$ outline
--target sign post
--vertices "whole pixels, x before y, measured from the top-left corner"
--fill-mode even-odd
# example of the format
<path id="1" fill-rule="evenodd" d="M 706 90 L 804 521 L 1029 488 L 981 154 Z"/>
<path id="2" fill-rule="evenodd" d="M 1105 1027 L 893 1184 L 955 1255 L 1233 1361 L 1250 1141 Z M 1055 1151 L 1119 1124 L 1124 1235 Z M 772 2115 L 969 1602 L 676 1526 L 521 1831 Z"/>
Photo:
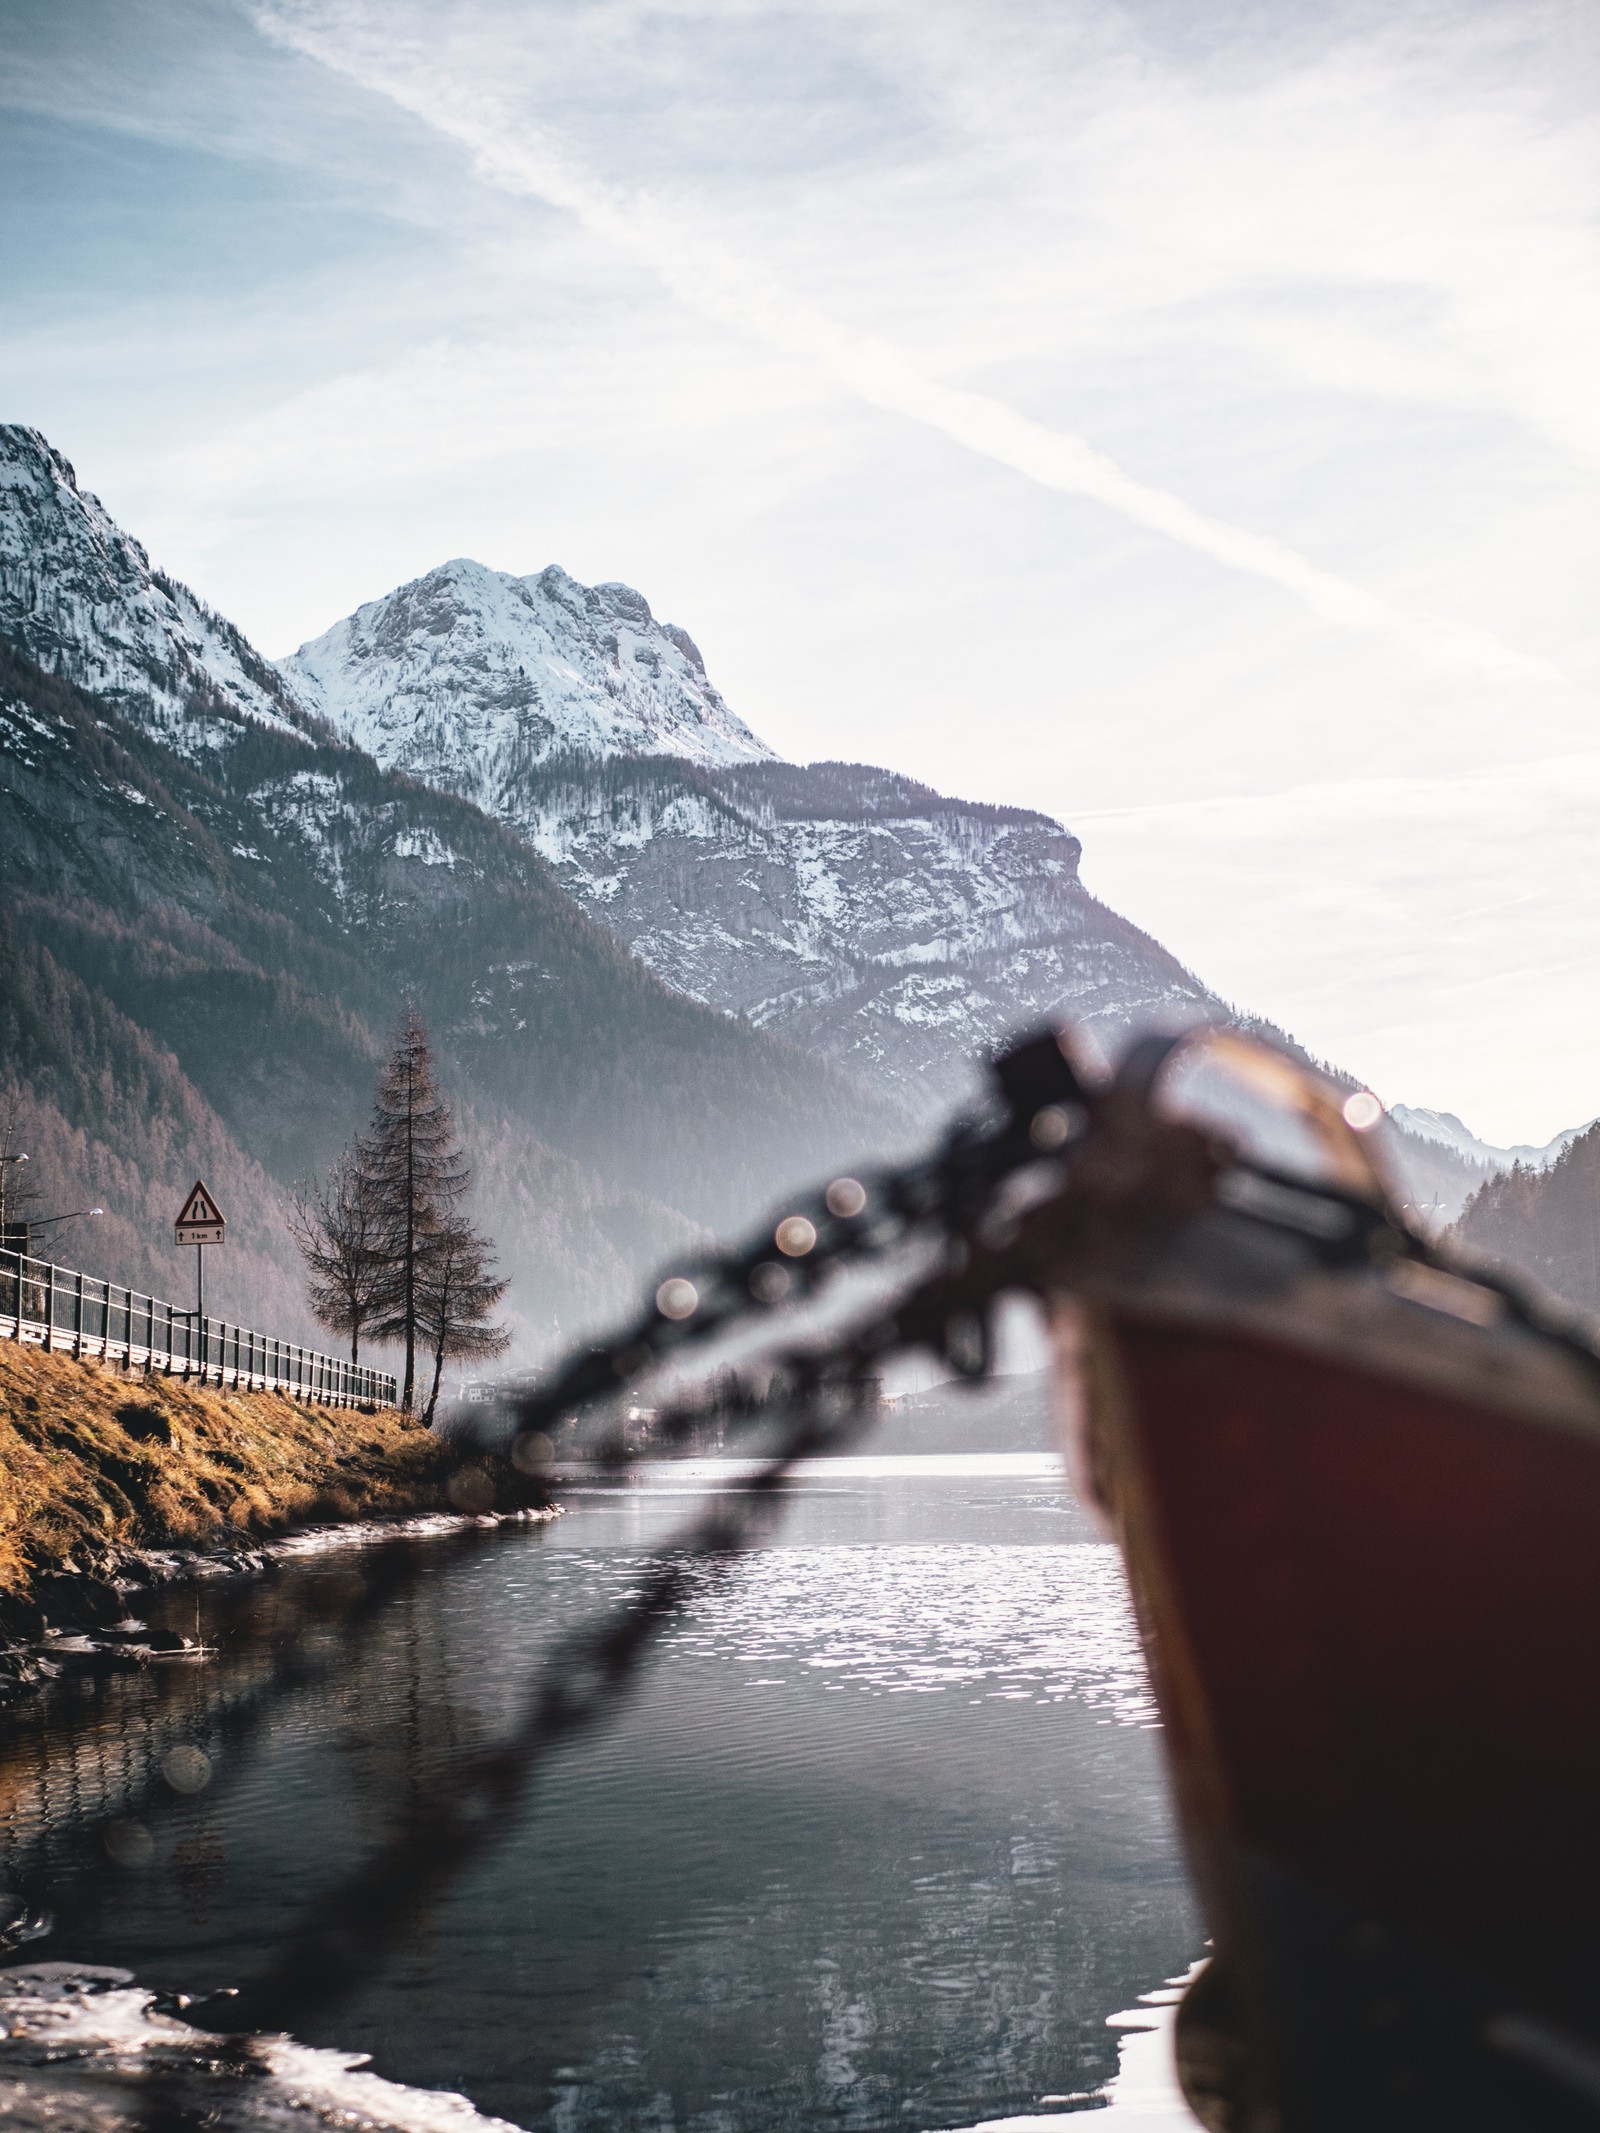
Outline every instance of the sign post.
<path id="1" fill-rule="evenodd" d="M 197 1302 L 195 1315 L 200 1339 L 204 1339 L 203 1253 L 207 1245 L 221 1245 L 224 1240 L 225 1223 L 217 1203 L 203 1182 L 196 1180 L 175 1221 L 175 1245 L 181 1247 L 193 1244 L 197 1253 Z"/>

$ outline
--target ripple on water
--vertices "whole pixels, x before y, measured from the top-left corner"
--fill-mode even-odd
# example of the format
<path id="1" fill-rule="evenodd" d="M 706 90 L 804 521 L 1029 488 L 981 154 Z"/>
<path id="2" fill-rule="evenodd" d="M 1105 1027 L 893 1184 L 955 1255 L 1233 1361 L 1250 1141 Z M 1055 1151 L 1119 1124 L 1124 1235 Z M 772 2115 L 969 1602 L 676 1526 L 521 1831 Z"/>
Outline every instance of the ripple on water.
<path id="1" fill-rule="evenodd" d="M 1148 1726 L 1157 1720 L 1118 1552 L 1112 1545 L 1032 1546 L 930 1544 L 880 1548 L 823 1546 L 777 1550 L 752 1556 L 735 1577 L 696 1598 L 672 1632 L 673 1643 L 707 1657 L 734 1658 L 752 1669 L 751 1686 L 780 1685 L 801 1671 L 825 1683 L 887 1694 L 967 1692 L 982 1697 L 1084 1702 L 1122 1724 Z"/>

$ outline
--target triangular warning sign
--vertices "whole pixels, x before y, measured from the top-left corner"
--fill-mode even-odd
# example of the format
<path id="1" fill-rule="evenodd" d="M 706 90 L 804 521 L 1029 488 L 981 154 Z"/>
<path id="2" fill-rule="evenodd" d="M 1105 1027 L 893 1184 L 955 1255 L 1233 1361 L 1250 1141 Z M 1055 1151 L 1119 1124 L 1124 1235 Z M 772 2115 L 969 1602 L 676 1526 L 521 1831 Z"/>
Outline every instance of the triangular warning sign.
<path id="1" fill-rule="evenodd" d="M 213 1225 L 223 1221 L 221 1215 L 203 1182 L 197 1180 L 176 1220 L 180 1224 L 198 1224 Z"/>

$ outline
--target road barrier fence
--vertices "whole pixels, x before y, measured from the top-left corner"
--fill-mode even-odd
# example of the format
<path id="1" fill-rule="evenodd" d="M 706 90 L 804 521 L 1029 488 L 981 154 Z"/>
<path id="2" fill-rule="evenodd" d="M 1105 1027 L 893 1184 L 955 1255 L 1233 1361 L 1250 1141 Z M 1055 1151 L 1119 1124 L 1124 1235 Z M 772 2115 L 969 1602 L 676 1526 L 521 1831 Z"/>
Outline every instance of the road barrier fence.
<path id="1" fill-rule="evenodd" d="M 225 1321 L 202 1316 L 140 1292 L 37 1259 L 17 1249 L 0 1252 L 0 1337 L 77 1357 L 96 1357 L 125 1367 L 244 1390 L 280 1390 L 306 1400 L 341 1406 L 395 1404 L 396 1377 Z"/>

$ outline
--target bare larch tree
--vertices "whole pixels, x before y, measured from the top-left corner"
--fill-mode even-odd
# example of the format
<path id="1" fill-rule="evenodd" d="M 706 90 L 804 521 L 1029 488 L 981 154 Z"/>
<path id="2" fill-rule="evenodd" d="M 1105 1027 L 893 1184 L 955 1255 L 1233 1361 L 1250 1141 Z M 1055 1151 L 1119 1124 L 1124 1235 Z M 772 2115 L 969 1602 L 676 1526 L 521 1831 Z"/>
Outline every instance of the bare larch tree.
<path id="1" fill-rule="evenodd" d="M 420 1259 L 418 1291 L 418 1330 L 433 1357 L 433 1375 L 423 1420 L 431 1425 L 437 1405 L 444 1360 L 486 1359 L 503 1353 L 510 1341 L 506 1330 L 489 1322 L 509 1283 L 494 1274 L 490 1243 L 458 1215 L 452 1215 L 432 1234 Z"/>
<path id="2" fill-rule="evenodd" d="M 449 1357 L 490 1356 L 503 1352 L 509 1337 L 488 1323 L 508 1284 L 492 1273 L 492 1247 L 457 1210 L 471 1182 L 451 1108 L 438 1089 L 427 1029 L 413 1007 L 408 1007 L 379 1080 L 370 1129 L 346 1150 L 323 1184 L 296 1198 L 291 1220 L 310 1275 L 310 1306 L 321 1323 L 351 1335 L 354 1362 L 361 1336 L 404 1345 L 402 1405 L 416 1407 L 418 1350 L 434 1364 L 425 1418 L 432 1422 L 444 1361 Z"/>
<path id="3" fill-rule="evenodd" d="M 318 1322 L 335 1333 L 349 1334 L 351 1363 L 358 1364 L 361 1334 L 375 1321 L 387 1273 L 384 1251 L 385 1226 L 364 1160 L 364 1145 L 358 1141 L 333 1164 L 326 1179 L 296 1193 L 291 1204 L 290 1225 L 308 1270 L 308 1304 Z"/>

